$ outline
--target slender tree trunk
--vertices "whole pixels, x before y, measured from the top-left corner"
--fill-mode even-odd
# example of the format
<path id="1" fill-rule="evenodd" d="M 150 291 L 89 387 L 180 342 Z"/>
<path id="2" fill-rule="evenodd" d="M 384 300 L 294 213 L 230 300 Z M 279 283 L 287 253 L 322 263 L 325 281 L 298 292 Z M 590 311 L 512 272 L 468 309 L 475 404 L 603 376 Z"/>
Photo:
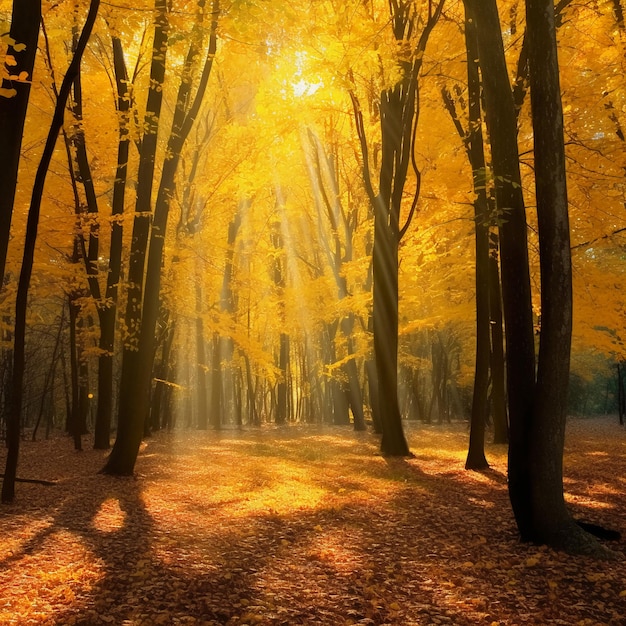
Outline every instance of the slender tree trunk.
<path id="1" fill-rule="evenodd" d="M 0 285 L 4 285 L 4 277 L 14 199 L 17 185 L 19 164 L 24 126 L 32 81 L 41 19 L 41 0 L 13 0 L 10 36 L 14 43 L 8 47 L 7 58 L 12 57 L 14 64 L 6 66 L 7 75 L 19 78 L 6 78 L 2 80 L 0 99 Z"/>
<path id="2" fill-rule="evenodd" d="M 473 173 L 473 185 L 476 196 L 474 203 L 475 241 L 476 327 L 476 357 L 470 428 L 470 437 L 468 453 L 465 465 L 466 469 L 479 470 L 486 469 L 488 465 L 484 451 L 485 423 L 488 401 L 490 354 L 489 278 L 489 209 L 486 185 L 484 149 L 483 145 L 480 84 L 478 60 L 478 49 L 475 24 L 469 17 L 466 9 L 465 34 L 468 74 L 469 125 L 468 133 L 467 150 Z"/>
<path id="3" fill-rule="evenodd" d="M 119 132 L 116 176 L 113 187 L 111 236 L 105 300 L 98 303 L 98 311 L 100 327 L 98 370 L 98 386 L 96 420 L 94 431 L 94 449 L 108 449 L 110 445 L 110 436 L 113 408 L 114 387 L 113 382 L 114 369 L 115 325 L 117 313 L 118 286 L 121 274 L 122 240 L 122 228 L 121 217 L 124 212 L 126 183 L 128 175 L 128 168 L 130 141 L 129 116 L 131 98 L 128 85 L 128 77 L 120 38 L 112 37 L 114 67 L 118 97 L 117 104 L 119 115 Z"/>
<path id="4" fill-rule="evenodd" d="M 382 426 L 381 454 L 392 456 L 409 456 L 410 452 L 403 430 L 397 393 L 398 339 L 398 249 L 400 240 L 410 223 L 416 207 L 420 188 L 420 175 L 413 157 L 414 130 L 419 117 L 418 80 L 428 39 L 441 13 L 443 2 L 429 3 L 427 19 L 421 25 L 414 6 L 409 1 L 389 2 L 391 26 L 396 43 L 412 50 L 412 55 L 400 62 L 401 77 L 393 86 L 382 91 L 379 103 L 381 138 L 381 154 L 378 195 L 374 193 L 371 179 L 368 150 L 362 114 L 355 95 L 351 94 L 354 107 L 356 124 L 363 156 L 363 176 L 366 189 L 374 214 L 373 277 L 373 327 L 374 353 L 378 388 L 377 392 L 378 400 L 373 403 L 374 421 Z M 410 165 L 416 177 L 416 187 L 407 222 L 400 228 L 400 214 Z M 423 26 L 416 43 L 412 43 L 413 34 L 418 25 Z"/>
<path id="5" fill-rule="evenodd" d="M 220 430 L 222 423 L 222 391 L 223 385 L 222 381 L 221 360 L 221 338 L 216 332 L 213 338 L 212 371 L 210 405 L 210 424 L 216 430 Z"/>
<path id="6" fill-rule="evenodd" d="M 384 456 L 409 456 L 410 452 L 403 430 L 397 394 L 398 340 L 398 262 L 399 228 L 398 219 L 400 207 L 388 194 L 377 196 L 374 227 L 373 268 L 373 327 L 374 351 L 378 384 L 378 402 L 379 420 L 382 427 L 381 451 Z M 381 189 L 391 190 L 391 181 L 394 168 L 393 162 L 397 157 L 394 145 L 402 131 L 397 126 L 403 118 L 402 112 L 391 112 L 392 104 L 383 100 L 381 107 L 381 122 L 383 142 L 391 144 L 383 152 L 383 163 L 381 167 Z M 391 101 L 392 95 L 388 94 L 387 99 Z"/>
<path id="7" fill-rule="evenodd" d="M 260 419 L 256 405 L 256 397 L 255 390 L 249 358 L 247 354 L 244 354 L 244 358 L 246 370 L 246 381 L 248 404 L 249 423 L 256 426 L 260 425 Z"/>
<path id="8" fill-rule="evenodd" d="M 507 385 L 510 417 L 509 480 L 509 494 L 522 539 L 530 539 L 532 534 L 531 496 L 530 487 L 531 459 L 527 456 L 529 432 L 527 428 L 533 413 L 535 355 L 525 211 L 521 182 L 517 141 L 516 113 L 506 63 L 496 0 L 465 0 L 468 11 L 476 22 L 480 64 L 482 72 L 486 117 L 490 135 L 500 235 L 503 302 L 506 336 Z"/>
<path id="9" fill-rule="evenodd" d="M 163 407 L 166 406 L 165 398 L 167 394 L 166 391 L 170 388 L 169 381 L 171 381 L 173 371 L 171 354 L 175 330 L 175 322 L 169 323 L 169 314 L 165 313 L 163 316 L 165 328 L 161 351 L 161 359 L 157 369 L 157 373 L 154 391 L 150 408 L 150 424 L 153 431 L 163 429 L 167 424 L 167 420 L 162 418 Z"/>
<path id="10" fill-rule="evenodd" d="M 76 302 L 77 294 L 71 294 L 69 298 L 69 313 L 70 355 L 71 406 L 71 417 L 69 421 L 69 432 L 73 438 L 75 450 L 82 450 L 82 445 L 80 429 L 79 396 L 78 348 L 77 345 L 77 324 L 80 308 Z"/>
<path id="11" fill-rule="evenodd" d="M 7 417 L 7 439 L 8 449 L 5 473 L 2 486 L 1 499 L 3 503 L 11 503 L 15 495 L 15 481 L 18 461 L 25 362 L 25 337 L 28 294 L 32 272 L 40 211 L 45 181 L 59 131 L 62 127 L 65 109 L 73 81 L 78 73 L 81 59 L 95 21 L 99 5 L 99 0 L 91 0 L 89 11 L 76 49 L 61 86 L 43 153 L 37 170 L 33 187 L 27 221 L 23 258 L 16 299 L 14 354 L 12 391 L 10 403 L 10 410 Z"/>
<path id="12" fill-rule="evenodd" d="M 141 327 L 142 305 L 144 298 L 144 273 L 152 216 L 152 191 L 157 145 L 157 139 L 162 102 L 169 29 L 168 9 L 166 0 L 155 0 L 155 28 L 150 75 L 150 84 L 147 101 L 137 183 L 137 194 L 128 272 L 127 304 L 125 318 L 125 324 L 129 334 L 123 347 L 122 366 L 119 395 L 117 436 L 110 455 L 102 471 L 113 475 L 132 475 L 144 430 L 145 400 L 149 393 L 149 381 L 142 376 L 142 366 L 139 349 Z"/>
<path id="13" fill-rule="evenodd" d="M 620 425 L 624 425 L 624 418 L 626 414 L 626 398 L 624 380 L 624 362 L 617 362 L 617 400 L 618 416 Z"/>
<path id="14" fill-rule="evenodd" d="M 159 115 L 150 120 L 150 162 L 144 159 L 147 131 L 142 143 L 135 225 L 139 227 L 137 253 L 134 263 L 132 252 L 129 274 L 129 308 L 127 312 L 127 326 L 136 329 L 135 342 L 124 349 L 121 381 L 118 435 L 110 457 L 103 471 L 112 474 L 132 474 L 138 453 L 143 431 L 143 416 L 147 413 L 155 351 L 154 339 L 160 304 L 161 271 L 170 203 L 174 192 L 174 182 L 183 147 L 198 114 L 211 71 L 216 49 L 219 0 L 214 0 L 212 6 L 210 42 L 196 94 L 192 97 L 192 69 L 200 51 L 200 33 L 196 30 L 185 61 L 159 186 L 153 214 L 151 210 L 151 194 Z M 165 64 L 168 24 L 166 2 L 157 0 L 158 17 L 156 30 L 161 40 L 160 45 L 154 44 L 153 68 L 159 72 L 153 81 L 149 98 L 158 90 L 158 109 L 160 113 Z M 139 199 L 141 183 L 145 184 L 145 215 L 141 213 Z M 200 16 L 204 15 L 204 0 L 199 0 Z M 145 178 L 142 174 L 142 163 L 146 163 Z"/>
<path id="15" fill-rule="evenodd" d="M 363 408 L 363 401 L 357 366 L 355 358 L 351 358 L 344 367 L 344 370 L 348 379 L 348 394 L 349 404 L 352 411 L 354 422 L 354 428 L 357 432 L 366 430 Z M 354 346 L 353 332 L 354 326 L 354 315 L 351 314 L 342 320 L 342 331 L 346 338 L 348 355 L 352 355 L 355 353 Z"/>
<path id="16" fill-rule="evenodd" d="M 202 315 L 202 302 L 200 280 L 201 277 L 199 273 L 196 276 L 196 284 L 195 288 L 196 292 L 196 351 L 197 361 L 196 368 L 197 384 L 198 428 L 203 430 L 207 430 L 209 409 L 208 404 L 207 377 L 206 350 L 204 334 L 204 325 Z"/>
<path id="17" fill-rule="evenodd" d="M 290 386 L 289 363 L 290 342 L 289 335 L 285 333 L 280 333 L 280 339 L 279 360 L 278 367 L 282 374 L 277 386 L 276 401 L 276 411 L 275 422 L 280 425 L 284 424 L 288 421 L 290 404 L 289 399 L 291 386 Z"/>
<path id="18" fill-rule="evenodd" d="M 501 298 L 499 264 L 498 259 L 498 241 L 496 233 L 492 232 L 490 236 L 489 279 L 489 297 L 491 344 L 491 372 L 492 376 L 491 389 L 491 399 L 494 429 L 494 444 L 507 444 L 509 440 L 509 432 L 505 388 L 505 366 L 504 343 Z"/>
<path id="19" fill-rule="evenodd" d="M 54 371 L 57 365 L 58 358 L 58 354 L 65 323 L 65 307 L 63 303 L 60 318 L 59 325 L 55 341 L 50 367 L 46 374 L 41 399 L 39 413 L 32 435 L 32 441 L 35 441 L 39 426 L 44 413 L 45 403 L 49 388 L 52 387 L 51 394 L 53 397 L 54 385 Z"/>

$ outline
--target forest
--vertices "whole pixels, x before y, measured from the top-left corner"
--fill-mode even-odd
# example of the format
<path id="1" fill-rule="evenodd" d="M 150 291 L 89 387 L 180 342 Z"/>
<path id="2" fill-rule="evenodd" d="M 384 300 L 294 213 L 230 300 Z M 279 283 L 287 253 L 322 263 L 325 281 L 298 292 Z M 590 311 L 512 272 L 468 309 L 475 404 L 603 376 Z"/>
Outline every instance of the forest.
<path id="1" fill-rule="evenodd" d="M 2 75 L 0 96 L 0 416 L 2 491 L 0 561 L 9 570 L 10 601 L 0 607 L 0 623 L 164 623 L 621 624 L 626 607 L 623 561 L 619 543 L 626 512 L 618 496 L 625 487 L 626 349 L 624 345 L 626 198 L 626 27 L 623 0 L 135 0 L 0 0 Z M 526 568 L 544 579 L 545 602 L 523 611 L 503 595 L 495 609 L 481 583 L 506 588 Z M 460 590 L 446 611 L 424 612 L 410 580 L 472 588 L 482 600 L 472 603 Z M 45 585 L 46 607 L 18 608 L 30 567 L 35 577 L 54 537 L 57 572 Z M 464 528 L 449 528 L 454 565 L 445 575 L 439 562 L 427 570 L 414 551 L 442 555 L 424 539 L 444 543 L 449 520 L 467 520 Z M 265 541 L 269 553 L 288 552 L 283 569 L 268 571 L 263 583 L 280 601 L 251 592 Z M 343 581 L 314 579 L 290 599 L 280 592 L 290 579 L 306 581 L 310 559 Z M 213 603 L 186 610 L 170 596 L 187 585 L 193 597 L 214 593 Z M 198 573 L 204 548 L 220 574 Z M 525 602 L 538 593 L 529 577 L 521 591 Z M 247 589 L 227 590 L 239 571 Z M 98 605 L 110 591 L 115 610 Z M 358 608 L 340 605 L 350 595 Z"/>

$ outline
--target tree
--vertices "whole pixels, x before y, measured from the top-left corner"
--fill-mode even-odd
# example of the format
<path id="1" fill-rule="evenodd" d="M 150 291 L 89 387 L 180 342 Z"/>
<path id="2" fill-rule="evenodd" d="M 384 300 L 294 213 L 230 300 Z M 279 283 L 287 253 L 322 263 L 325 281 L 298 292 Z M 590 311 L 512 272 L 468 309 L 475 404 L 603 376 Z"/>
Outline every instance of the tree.
<path id="1" fill-rule="evenodd" d="M 507 346 L 507 382 L 511 428 L 509 455 L 509 493 L 517 524 L 523 540 L 540 542 L 575 552 L 599 552 L 598 545 L 574 523 L 563 503 L 562 460 L 571 333 L 571 273 L 563 129 L 553 3 L 540 0 L 527 0 L 528 56 L 535 151 L 535 178 L 539 232 L 541 279 L 541 329 L 537 375 L 535 379 L 535 356 L 525 215 L 517 150 L 515 108 L 508 80 L 496 2 L 479 3 L 467 0 L 466 4 L 476 20 L 488 125 L 490 134 L 498 207 L 503 213 L 500 228 L 501 239 L 503 296 Z"/>
<path id="2" fill-rule="evenodd" d="M 7 434 L 8 452 L 1 496 L 2 502 L 8 503 L 14 500 L 14 486 L 18 461 L 24 370 L 24 353 L 28 294 L 32 272 L 40 211 L 43 192 L 46 177 L 58 135 L 63 123 L 65 108 L 73 83 L 79 71 L 81 59 L 96 19 L 100 0 L 91 0 L 89 11 L 74 53 L 60 88 L 45 146 L 37 171 L 33 187 L 29 210 L 22 265 L 16 300 L 13 369 L 13 378 L 9 412 L 7 419 Z"/>
<path id="3" fill-rule="evenodd" d="M 532 418 L 525 424 L 526 436 L 511 440 L 511 446 L 519 450 L 516 458 L 524 454 L 532 461 L 528 478 L 530 495 L 524 515 L 531 523 L 529 539 L 579 553 L 600 553 L 600 546 L 574 522 L 565 505 L 562 473 L 572 328 L 572 276 L 562 108 L 558 65 L 554 3 L 550 0 L 526 0 L 526 13 L 529 48 L 530 87 L 534 143 L 535 179 L 540 251 L 541 289 L 541 330 L 534 404 Z M 523 485 L 521 498 L 527 491 Z M 512 499 L 517 500 L 517 494 L 513 493 Z M 518 482 L 512 488 L 520 488 Z"/>
<path id="4" fill-rule="evenodd" d="M 31 88 L 41 17 L 41 0 L 14 0 L 10 33 L 7 39 L 8 49 L 5 59 L 5 72 L 0 89 L 0 285 L 3 285 L 10 230 L 18 173 L 24 126 Z"/>
<path id="5" fill-rule="evenodd" d="M 113 61 L 117 95 L 117 108 L 119 115 L 119 131 L 116 173 L 113 189 L 111 213 L 112 217 L 108 268 L 104 298 L 97 300 L 97 308 L 100 327 L 98 370 L 98 399 L 94 438 L 94 449 L 109 449 L 113 406 L 113 365 L 115 341 L 115 325 L 117 314 L 118 288 L 121 274 L 123 243 L 122 239 L 123 231 L 121 220 L 125 205 L 126 184 L 128 176 L 130 139 L 130 112 L 132 99 L 129 88 L 129 79 L 120 38 L 112 36 Z"/>
<path id="6" fill-rule="evenodd" d="M 146 115 L 146 131 L 142 143 L 133 235 L 134 245 L 131 254 L 128 282 L 128 300 L 125 320 L 130 336 L 123 353 L 117 437 L 110 456 L 103 470 L 107 474 L 132 475 L 144 429 L 144 421 L 148 408 L 155 351 L 154 340 L 160 305 L 161 269 L 170 204 L 173 198 L 176 175 L 183 147 L 198 114 L 206 89 L 217 47 L 217 24 L 219 13 L 219 0 L 212 2 L 209 43 L 196 93 L 192 94 L 192 73 L 201 50 L 201 27 L 205 4 L 204 0 L 198 2 L 199 17 L 185 61 L 156 199 L 152 210 L 152 189 L 168 43 L 168 9 L 164 1 L 156 0 L 155 36 L 151 70 L 151 84 Z"/>
<path id="7" fill-rule="evenodd" d="M 482 73 L 487 125 L 489 130 L 500 234 L 503 305 L 506 333 L 507 385 L 511 440 L 524 442 L 526 437 L 525 426 L 532 415 L 534 390 L 535 356 L 530 279 L 527 243 L 525 206 L 522 191 L 518 152 L 516 112 L 507 71 L 498 10 L 495 0 L 480 1 L 465 0 L 470 17 L 476 21 L 480 65 Z M 531 461 L 523 454 L 523 444 L 511 446 L 509 456 L 509 484 L 511 499 L 522 538 L 529 539 L 531 523 L 526 517 L 528 498 L 528 479 Z"/>
<path id="8" fill-rule="evenodd" d="M 315 204 L 318 216 L 318 229 L 320 233 L 320 239 L 337 286 L 339 301 L 345 301 L 350 294 L 344 267 L 353 261 L 353 244 L 354 232 L 357 227 L 357 213 L 353 210 L 347 212 L 342 204 L 339 186 L 339 176 L 331 155 L 326 154 L 321 141 L 312 130 L 308 129 L 308 138 L 312 154 L 308 159 Z M 352 312 L 342 318 L 339 325 L 347 343 L 348 359 L 341 368 L 347 380 L 347 400 L 352 410 L 355 430 L 365 430 L 362 398 L 355 357 L 354 340 L 353 336 L 355 316 Z M 329 228 L 324 228 L 324 221 L 328 222 Z"/>
<path id="9" fill-rule="evenodd" d="M 417 42 L 412 45 L 411 40 L 418 23 L 417 10 L 411 1 L 390 2 L 390 16 L 394 39 L 401 48 L 413 47 L 409 56 L 398 60 L 400 78 L 393 86 L 383 89 L 380 95 L 381 160 L 379 174 L 378 193 L 375 193 L 370 176 L 369 157 L 362 114 L 356 95 L 352 94 L 357 127 L 363 154 L 363 175 L 366 188 L 374 213 L 373 276 L 373 333 L 378 395 L 377 402 L 371 407 L 382 427 L 381 450 L 383 454 L 393 456 L 406 456 L 410 454 L 403 431 L 398 399 L 398 249 L 401 237 L 407 229 L 416 207 L 419 195 L 419 172 L 415 164 L 414 153 L 415 128 L 419 115 L 418 79 L 428 39 L 442 11 L 444 1 L 428 3 L 428 14 Z M 402 202 L 410 165 L 416 176 L 416 190 L 406 223 L 400 227 Z"/>
<path id="10" fill-rule="evenodd" d="M 485 422 L 487 417 L 491 347 L 490 336 L 489 249 L 489 231 L 490 211 L 487 184 L 486 167 L 482 129 L 481 90 L 475 22 L 471 18 L 466 8 L 464 27 L 467 60 L 468 110 L 468 129 L 464 129 L 457 115 L 455 104 L 449 91 L 445 87 L 442 92 L 444 103 L 449 112 L 462 139 L 472 168 L 473 188 L 476 195 L 474 203 L 476 311 L 476 354 L 470 425 L 470 437 L 465 469 L 481 470 L 489 467 L 484 451 Z"/>

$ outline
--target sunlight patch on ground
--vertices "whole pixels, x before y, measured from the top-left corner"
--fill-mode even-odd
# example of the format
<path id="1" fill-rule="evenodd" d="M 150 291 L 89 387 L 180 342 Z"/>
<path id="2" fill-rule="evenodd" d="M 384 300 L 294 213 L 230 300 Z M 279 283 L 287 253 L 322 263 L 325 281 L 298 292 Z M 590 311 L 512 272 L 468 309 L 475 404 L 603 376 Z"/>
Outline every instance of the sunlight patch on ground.
<path id="1" fill-rule="evenodd" d="M 467 497 L 468 501 L 481 507 L 493 509 L 496 506 L 494 502 L 491 502 L 484 499 L 475 498 L 470 496 Z"/>
<path id="2" fill-rule="evenodd" d="M 216 516 L 243 517 L 269 513 L 284 515 L 303 510 L 308 510 L 361 496 L 371 498 L 391 496 L 388 465 L 369 441 L 352 440 L 330 434 L 297 436 L 292 432 L 268 432 L 203 433 L 193 434 L 183 451 L 176 443 L 171 447 L 167 436 L 152 442 L 147 454 L 153 454 L 155 449 L 164 444 L 171 452 L 169 460 L 160 467 L 163 473 L 179 477 L 180 486 L 176 497 L 182 507 L 196 514 Z M 403 482 L 416 480 L 403 470 L 397 470 L 398 480 Z M 148 483 L 145 494 L 159 498 Z M 210 506 L 206 502 L 206 494 L 210 494 Z M 233 467 L 232 458 L 238 458 L 237 464 Z"/>
<path id="3" fill-rule="evenodd" d="M 600 501 L 594 498 L 578 494 L 564 493 L 565 501 L 570 504 L 575 504 L 586 508 L 595 509 L 611 509 L 615 506 L 609 503 Z"/>
<path id="4" fill-rule="evenodd" d="M 101 574 L 98 560 L 79 537 L 67 530 L 56 530 L 45 536 L 42 542 L 33 550 L 15 556 L 19 557 L 19 564 L 6 572 L 11 572 L 11 580 L 6 580 L 4 575 L 0 573 L 0 587 L 3 591 L 0 601 L 0 613 L 20 615 L 26 612 L 33 616 L 33 621 L 28 623 L 46 623 L 53 611 L 52 607 L 59 604 L 68 605 L 80 602 L 80 598 L 88 595 L 101 578 Z M 37 554 L 43 550 L 48 556 L 43 564 Z"/>
<path id="5" fill-rule="evenodd" d="M 103 501 L 93 519 L 92 524 L 95 529 L 104 532 L 113 532 L 119 530 L 124 526 L 126 518 L 125 512 L 121 509 L 119 500 L 115 498 L 108 498 Z"/>
<path id="6" fill-rule="evenodd" d="M 5 559 L 9 559 L 19 554 L 21 550 L 25 549 L 34 538 L 40 535 L 45 534 L 52 524 L 52 519 L 48 517 L 34 520 L 22 515 L 16 515 L 2 520 L 2 525 L 4 530 L 0 535 L 0 563 Z"/>

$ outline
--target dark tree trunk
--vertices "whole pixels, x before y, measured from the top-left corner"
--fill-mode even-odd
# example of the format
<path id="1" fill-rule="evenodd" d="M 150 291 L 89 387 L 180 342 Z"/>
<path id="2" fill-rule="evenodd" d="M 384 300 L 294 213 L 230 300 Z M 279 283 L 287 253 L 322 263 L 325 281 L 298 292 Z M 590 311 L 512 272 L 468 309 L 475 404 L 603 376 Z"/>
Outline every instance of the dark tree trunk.
<path id="1" fill-rule="evenodd" d="M 398 399 L 397 376 L 398 358 L 398 259 L 400 206 L 397 188 L 392 187 L 394 178 L 398 180 L 398 173 L 394 176 L 395 159 L 400 159 L 398 144 L 402 145 L 401 136 L 408 131 L 402 128 L 404 112 L 401 102 L 394 102 L 404 90 L 398 86 L 395 90 L 384 93 L 381 102 L 381 119 L 383 154 L 380 179 L 381 191 L 375 201 L 373 261 L 373 326 L 374 352 L 378 385 L 378 404 L 372 408 L 379 410 L 378 419 L 382 428 L 381 451 L 384 456 L 409 456 L 410 451 L 404 434 Z"/>
<path id="2" fill-rule="evenodd" d="M 129 297 L 128 326 L 136 329 L 137 343 L 124 350 L 120 396 L 118 438 L 123 437 L 116 452 L 117 440 L 104 471 L 113 474 L 129 474 L 133 471 L 143 432 L 143 417 L 148 411 L 152 372 L 156 347 L 154 341 L 160 305 L 161 270 L 170 204 L 174 191 L 174 182 L 183 147 L 199 111 L 211 71 L 216 49 L 219 0 L 214 0 L 212 8 L 210 42 L 196 94 L 192 96 L 192 69 L 200 53 L 200 36 L 196 29 L 185 61 L 164 162 L 150 230 L 152 175 L 154 171 L 154 159 L 158 129 L 158 116 L 150 121 L 151 158 L 150 163 L 144 162 L 145 135 L 142 144 L 142 162 L 146 163 L 145 179 L 140 168 L 139 180 L 146 185 L 144 197 L 147 213 L 139 223 L 141 241 L 137 249 L 134 270 L 132 259 L 129 277 L 129 290 L 135 292 L 136 303 Z M 157 4 L 160 23 L 156 29 L 163 38 L 160 46 L 155 45 L 155 58 L 159 61 L 154 66 L 158 71 L 149 98 L 156 91 L 162 92 L 161 88 L 164 79 L 168 24 L 166 3 L 158 0 Z M 139 186 L 136 219 L 140 218 Z M 198 6 L 203 16 L 204 0 L 199 0 Z M 160 112 L 161 98 L 159 94 L 158 107 Z M 200 20 L 195 24 L 200 28 Z M 149 170 L 150 180 L 146 177 Z"/>
<path id="3" fill-rule="evenodd" d="M 356 360 L 352 357 L 343 368 L 348 379 L 348 398 L 354 421 L 354 429 L 357 431 L 362 431 L 366 429 L 363 408 L 363 401 Z M 355 352 L 353 335 L 354 321 L 354 316 L 351 314 L 342 320 L 342 331 L 346 337 L 348 354 L 352 356 Z"/>
<path id="4" fill-rule="evenodd" d="M 250 360 L 247 354 L 244 353 L 244 357 L 246 372 L 247 401 L 248 403 L 248 415 L 249 423 L 255 425 L 260 425 L 260 419 L 256 405 L 255 388 L 251 369 Z"/>
<path id="5" fill-rule="evenodd" d="M 475 25 L 466 12 L 465 29 L 468 75 L 469 124 L 467 150 L 473 173 L 473 184 L 476 197 L 474 202 L 475 244 L 476 325 L 476 358 L 470 426 L 470 436 L 468 453 L 465 465 L 466 469 L 479 470 L 485 469 L 489 466 L 484 454 L 485 421 L 488 403 L 490 352 L 489 277 L 489 209 L 486 186 L 484 149 L 483 145 L 480 84 L 478 61 L 478 50 Z"/>
<path id="6" fill-rule="evenodd" d="M 54 372 L 57 366 L 59 350 L 61 343 L 61 339 L 65 324 L 65 306 L 63 303 L 57 334 L 55 340 L 50 367 L 46 374 L 44 382 L 39 411 L 36 423 L 32 435 L 32 441 L 36 441 L 37 432 L 44 413 L 45 405 L 45 401 L 48 394 L 48 390 L 51 388 L 52 404 L 54 404 Z"/>
<path id="7" fill-rule="evenodd" d="M 16 298 L 14 354 L 12 391 L 10 401 L 10 408 L 7 414 L 7 441 L 8 449 L 5 473 L 2 486 L 1 499 L 3 503 L 13 502 L 15 491 L 14 487 L 18 461 L 25 362 L 25 337 L 28 294 L 32 272 L 41 203 L 46 176 L 59 132 L 62 128 L 65 108 L 72 84 L 79 71 L 80 62 L 96 18 L 100 0 L 91 0 L 89 12 L 74 54 L 62 83 L 51 124 L 40 162 L 35 177 L 27 220 L 24 251 Z"/>
<path id="8" fill-rule="evenodd" d="M 121 276 L 122 236 L 122 228 L 121 217 L 124 212 L 126 183 L 128 175 L 128 167 L 130 140 L 129 117 L 131 99 L 128 86 L 128 77 L 121 42 L 116 36 L 112 40 L 114 66 L 117 90 L 117 105 L 120 118 L 116 175 L 113 187 L 111 236 L 105 300 L 98 304 L 98 311 L 100 327 L 98 370 L 98 386 L 96 420 L 94 431 L 94 449 L 109 449 L 113 406 L 113 396 L 114 390 L 113 381 L 115 337 L 115 325 L 117 313 L 118 284 Z"/>
<path id="9" fill-rule="evenodd" d="M 213 338 L 212 371 L 210 405 L 210 424 L 216 430 L 221 429 L 222 419 L 221 409 L 222 407 L 222 390 L 223 386 L 222 382 L 221 359 L 221 337 L 216 333 Z"/>
<path id="10" fill-rule="evenodd" d="M 617 394 L 618 414 L 620 426 L 624 424 L 626 413 L 626 405 L 625 364 L 623 361 L 617 363 Z"/>
<path id="11" fill-rule="evenodd" d="M 379 398 L 379 388 L 375 360 L 372 358 L 368 358 L 365 362 L 365 369 L 368 385 L 367 389 L 369 398 L 369 403 L 371 414 L 373 430 L 377 434 L 382 434 L 382 426 L 379 419 L 380 411 L 378 408 Z"/>
<path id="12" fill-rule="evenodd" d="M 412 41 L 414 31 L 420 22 L 414 6 L 408 1 L 389 3 L 391 25 L 395 41 L 411 50 L 412 55 L 400 62 L 401 77 L 395 85 L 382 91 L 379 104 L 381 135 L 381 156 L 378 194 L 374 193 L 370 176 L 369 158 L 362 114 L 356 96 L 352 94 L 356 123 L 363 155 L 363 177 L 374 215 L 373 272 L 373 333 L 378 399 L 372 403 L 375 423 L 380 423 L 382 431 L 381 454 L 392 456 L 409 456 L 410 452 L 403 430 L 398 398 L 397 380 L 398 353 L 398 249 L 400 240 L 411 220 L 419 198 L 420 176 L 413 157 L 414 129 L 419 116 L 418 80 L 428 39 L 441 13 L 443 2 L 429 5 L 428 14 L 416 43 Z M 400 214 L 409 167 L 412 166 L 416 179 L 416 188 L 406 224 L 400 229 Z"/>
<path id="13" fill-rule="evenodd" d="M 123 349 L 118 412 L 118 426 L 116 439 L 110 455 L 102 471 L 114 475 L 132 475 L 144 430 L 143 422 L 149 389 L 149 377 L 141 376 L 143 372 L 139 349 L 142 313 L 141 308 L 144 297 L 144 272 L 152 214 L 152 190 L 156 155 L 158 131 L 162 102 L 169 29 L 168 9 L 166 0 L 155 0 L 155 28 L 150 75 L 150 84 L 147 101 L 137 183 L 137 194 L 128 272 L 127 306 L 125 316 L 125 324 L 129 334 Z"/>
<path id="14" fill-rule="evenodd" d="M 528 444 L 528 425 L 533 413 L 535 355 L 525 211 L 520 176 L 517 137 L 516 113 L 508 75 L 496 0 L 466 0 L 466 7 L 476 22 L 480 64 L 482 72 L 486 117 L 490 135 L 500 235 L 503 302 L 506 336 L 507 385 L 510 417 L 509 492 L 514 513 L 523 539 L 530 539 L 532 532 L 530 477 L 532 460 L 527 456 Z"/>
<path id="15" fill-rule="evenodd" d="M 112 305 L 98 311 L 99 315 L 100 333 L 99 347 L 101 351 L 98 358 L 98 383 L 96 417 L 94 428 L 94 449 L 105 450 L 110 448 L 110 435 L 113 406 L 113 356 L 116 308 Z"/>
<path id="16" fill-rule="evenodd" d="M 207 379 L 206 348 L 204 334 L 204 325 L 202 315 L 202 302 L 200 280 L 201 276 L 197 274 L 196 279 L 196 329 L 196 358 L 197 362 L 196 367 L 197 385 L 198 429 L 206 430 L 208 425 L 208 415 L 209 411 L 208 402 Z"/>
<path id="17" fill-rule="evenodd" d="M 41 17 L 41 0 L 13 0 L 10 36 L 16 44 L 8 47 L 7 54 L 14 59 L 15 65 L 6 66 L 7 75 L 12 76 L 20 76 L 23 72 L 27 80 L 12 80 L 8 78 L 3 79 L 1 87 L 9 92 L 0 96 L 0 285 L 4 285 L 4 276 L 13 207 L 18 177 L 18 171 L 24 126 L 33 75 Z M 18 46 L 18 52 L 14 46 Z"/>
<path id="18" fill-rule="evenodd" d="M 166 311 L 163 315 L 164 336 L 161 349 L 161 359 L 156 372 L 156 380 L 152 400 L 150 407 L 150 426 L 153 431 L 159 430 L 167 426 L 168 420 L 162 418 L 163 408 L 166 404 L 167 389 L 171 388 L 170 383 L 173 371 L 171 351 L 175 333 L 175 322 L 169 323 L 169 316 Z"/>
<path id="19" fill-rule="evenodd" d="M 596 540 L 582 530 L 570 516 L 564 501 L 562 472 L 569 374 L 572 321 L 572 279 L 563 124 L 553 0 L 526 0 L 527 35 L 529 39 L 529 65 L 534 144 L 536 197 L 539 234 L 541 284 L 541 329 L 534 411 L 529 430 L 527 456 L 532 462 L 530 469 L 532 540 L 572 552 L 597 553 L 600 547 Z"/>
<path id="20" fill-rule="evenodd" d="M 509 440 L 509 432 L 505 390 L 505 367 L 504 344 L 499 267 L 498 258 L 498 237 L 493 231 L 490 235 L 489 278 L 489 296 L 491 343 L 491 399 L 494 429 L 494 444 L 507 444 Z"/>
<path id="21" fill-rule="evenodd" d="M 77 294 L 72 294 L 69 298 L 69 324 L 70 346 L 70 370 L 71 392 L 71 416 L 69 422 L 69 433 L 73 438 L 75 450 L 82 450 L 82 445 L 80 427 L 79 398 L 79 382 L 78 359 L 77 334 L 77 324 L 80 307 L 76 304 Z"/>
<path id="22" fill-rule="evenodd" d="M 289 362 L 290 342 L 289 335 L 285 333 L 281 333 L 280 338 L 279 361 L 278 365 L 281 375 L 277 386 L 276 401 L 276 409 L 275 422 L 280 425 L 285 424 L 289 418 L 289 404 L 290 387 Z"/>

